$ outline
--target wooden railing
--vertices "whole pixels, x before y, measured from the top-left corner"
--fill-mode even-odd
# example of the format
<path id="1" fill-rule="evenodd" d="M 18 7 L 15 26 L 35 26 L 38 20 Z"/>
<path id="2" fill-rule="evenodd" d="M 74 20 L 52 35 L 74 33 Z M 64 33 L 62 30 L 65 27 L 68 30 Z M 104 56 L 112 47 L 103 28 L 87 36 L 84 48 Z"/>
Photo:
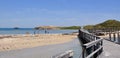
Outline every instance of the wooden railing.
<path id="1" fill-rule="evenodd" d="M 57 55 L 50 57 L 53 58 L 73 58 L 73 50 L 69 50 L 67 51 L 66 51 Z"/>
<path id="2" fill-rule="evenodd" d="M 103 50 L 103 45 L 102 47 L 103 42 L 103 39 L 95 35 L 90 33 L 85 30 L 79 30 L 79 35 L 78 35 L 80 42 L 81 40 L 83 50 L 82 55 L 83 53 L 82 57 L 85 58 L 96 58 L 101 54 Z"/>

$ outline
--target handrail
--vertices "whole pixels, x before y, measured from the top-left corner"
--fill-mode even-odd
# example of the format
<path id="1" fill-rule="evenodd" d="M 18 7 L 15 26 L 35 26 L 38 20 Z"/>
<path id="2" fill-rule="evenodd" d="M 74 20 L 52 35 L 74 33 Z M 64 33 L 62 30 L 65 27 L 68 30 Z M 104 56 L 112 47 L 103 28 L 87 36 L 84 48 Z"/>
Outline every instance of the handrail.
<path id="1" fill-rule="evenodd" d="M 91 57 L 96 53 L 104 47 L 102 46 L 100 47 L 96 50 L 86 57 L 86 58 L 90 58 Z"/>
<path id="2" fill-rule="evenodd" d="M 73 50 L 67 50 L 69 51 L 65 51 L 65 52 L 51 57 L 52 58 L 67 58 L 65 57 L 69 58 L 72 58 L 74 53 L 73 54 Z"/>
<path id="3" fill-rule="evenodd" d="M 97 39 L 99 40 L 92 41 L 88 43 L 82 45 L 85 46 L 87 48 L 88 48 L 96 44 L 97 43 L 102 41 L 104 39 Z"/>
<path id="4" fill-rule="evenodd" d="M 83 30 L 79 30 L 79 35 L 78 35 L 80 40 L 81 38 L 83 42 L 83 58 L 92 58 L 90 57 L 95 58 L 98 56 L 99 56 L 103 49 L 102 50 L 103 46 L 102 48 L 103 41 L 102 43 L 103 39 L 97 36 L 92 34 L 85 30 L 86 31 Z M 84 41 L 85 40 L 87 41 Z M 89 41 L 88 42 L 88 40 L 89 40 Z"/>

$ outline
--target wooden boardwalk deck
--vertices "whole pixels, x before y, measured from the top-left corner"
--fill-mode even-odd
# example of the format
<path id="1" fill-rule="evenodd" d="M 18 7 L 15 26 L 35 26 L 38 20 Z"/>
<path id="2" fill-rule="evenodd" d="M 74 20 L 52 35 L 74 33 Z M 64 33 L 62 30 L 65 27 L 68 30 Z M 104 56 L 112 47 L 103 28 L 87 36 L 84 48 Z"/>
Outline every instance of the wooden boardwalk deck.
<path id="1" fill-rule="evenodd" d="M 106 37 L 106 35 L 104 40 L 104 37 L 100 37 L 95 35 L 95 34 L 87 32 L 86 31 L 88 30 L 80 29 L 79 31 L 79 35 L 78 36 L 80 41 L 82 42 L 84 51 L 83 54 L 83 58 L 97 58 L 95 57 L 100 58 L 120 58 L 120 44 L 116 44 L 116 43 L 120 43 L 120 33 L 118 32 L 113 32 L 113 35 L 110 31 L 109 34 L 110 35 Z M 89 47 L 91 48 L 86 48 Z M 108 40 L 105 40 L 106 39 Z M 100 40 L 102 41 L 99 41 Z M 109 40 L 111 41 L 108 41 Z"/>
<path id="2" fill-rule="evenodd" d="M 103 40 L 103 50 L 102 54 L 97 58 L 120 58 L 120 45 L 114 43 L 106 40 Z"/>

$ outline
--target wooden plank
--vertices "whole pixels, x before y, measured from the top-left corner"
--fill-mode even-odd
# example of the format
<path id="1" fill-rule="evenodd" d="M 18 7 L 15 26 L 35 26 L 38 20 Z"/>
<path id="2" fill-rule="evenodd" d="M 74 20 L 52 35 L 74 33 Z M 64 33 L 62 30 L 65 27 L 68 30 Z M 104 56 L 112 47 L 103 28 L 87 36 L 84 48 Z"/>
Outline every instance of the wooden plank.
<path id="1" fill-rule="evenodd" d="M 83 45 L 84 46 L 87 48 L 88 48 L 96 44 L 97 43 L 102 41 L 103 39 L 102 38 L 94 41 L 92 41 Z"/>

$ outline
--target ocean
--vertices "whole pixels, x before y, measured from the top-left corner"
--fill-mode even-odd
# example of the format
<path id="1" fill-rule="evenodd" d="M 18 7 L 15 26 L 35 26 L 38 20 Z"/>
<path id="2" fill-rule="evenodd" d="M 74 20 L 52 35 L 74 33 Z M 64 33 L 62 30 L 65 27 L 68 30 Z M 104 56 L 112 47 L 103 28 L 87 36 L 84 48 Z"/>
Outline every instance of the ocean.
<path id="1" fill-rule="evenodd" d="M 45 34 L 45 30 L 36 30 L 33 28 L 21 28 L 17 29 L 11 28 L 0 28 L 0 34 L 24 34 L 28 33 L 32 34 L 36 33 L 37 34 Z M 77 32 L 79 30 L 47 30 L 46 29 L 47 33 L 54 34 L 66 33 Z"/>

